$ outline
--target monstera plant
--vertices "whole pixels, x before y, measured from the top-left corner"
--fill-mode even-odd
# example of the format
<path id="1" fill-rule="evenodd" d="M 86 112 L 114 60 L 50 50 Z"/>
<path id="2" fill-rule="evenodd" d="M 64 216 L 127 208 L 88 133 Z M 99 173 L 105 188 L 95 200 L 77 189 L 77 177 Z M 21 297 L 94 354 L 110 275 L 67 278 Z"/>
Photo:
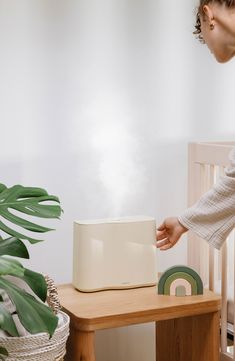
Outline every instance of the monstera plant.
<path id="1" fill-rule="evenodd" d="M 47 295 L 47 286 L 43 275 L 26 268 L 18 261 L 14 257 L 29 259 L 29 254 L 24 242 L 28 241 L 32 244 L 43 241 L 30 236 L 24 230 L 39 233 L 43 233 L 52 230 L 52 229 L 39 225 L 29 220 L 30 217 L 51 218 L 59 218 L 61 214 L 61 209 L 59 200 L 56 196 L 50 195 L 44 189 L 32 187 L 25 187 L 18 185 L 8 188 L 4 185 L 0 183 L 0 329 L 4 330 L 9 336 L 18 336 L 18 332 L 13 317 L 4 304 L 4 294 L 7 295 L 15 307 L 15 312 L 24 328 L 31 334 L 45 332 L 52 336 L 57 326 L 58 320 L 51 309 L 45 303 Z M 27 283 L 37 297 L 35 297 L 16 285 L 11 278 L 6 276 L 13 276 L 21 279 Z M 7 350 L 0 347 L 0 361 L 7 355 Z"/>

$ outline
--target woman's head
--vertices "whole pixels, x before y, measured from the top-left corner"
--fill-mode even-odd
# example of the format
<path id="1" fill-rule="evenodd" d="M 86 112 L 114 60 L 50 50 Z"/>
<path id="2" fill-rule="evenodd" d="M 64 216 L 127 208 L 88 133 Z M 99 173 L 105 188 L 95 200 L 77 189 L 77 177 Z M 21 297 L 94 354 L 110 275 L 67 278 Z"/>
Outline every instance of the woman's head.
<path id="1" fill-rule="evenodd" d="M 235 5 L 235 0 L 200 0 L 199 9 L 198 7 L 199 12 L 203 13 L 203 8 L 204 6 L 209 4 L 210 3 L 216 3 L 229 7 L 227 8 L 232 7 L 234 7 Z"/>
<path id="2" fill-rule="evenodd" d="M 196 25 L 195 24 L 196 29 L 195 33 L 202 42 L 206 43 L 208 47 L 214 55 L 219 62 L 225 62 L 231 59 L 235 54 L 235 0 L 200 0 L 197 14 Z"/>

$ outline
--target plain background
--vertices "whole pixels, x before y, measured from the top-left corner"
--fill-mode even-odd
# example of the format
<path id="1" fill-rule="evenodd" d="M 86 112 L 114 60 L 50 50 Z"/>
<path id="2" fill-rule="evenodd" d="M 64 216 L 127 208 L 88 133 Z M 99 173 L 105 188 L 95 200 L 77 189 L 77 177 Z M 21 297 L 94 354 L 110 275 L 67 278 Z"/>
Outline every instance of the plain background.
<path id="1" fill-rule="evenodd" d="M 24 0 L 0 0 L 0 66 L 1 182 L 9 186 L 19 183 L 24 185 L 45 187 L 51 194 L 59 195 L 64 211 L 61 221 L 43 222 L 57 230 L 45 235 L 45 242 L 29 247 L 32 259 L 25 263 L 35 270 L 50 274 L 57 283 L 71 282 L 73 220 L 138 215 L 142 214 L 155 217 L 158 224 L 167 216 L 180 214 L 187 205 L 187 145 L 189 141 L 234 140 L 235 130 L 234 116 L 235 72 L 235 60 L 223 65 L 217 64 L 206 47 L 198 42 L 192 34 L 194 24 L 196 2 L 192 0 Z M 97 361 L 154 361 L 154 324 L 148 324 L 98 332 L 96 340 Z M 175 264 L 186 264 L 187 239 L 183 239 L 171 250 L 157 255 L 158 266 L 161 271 Z"/>

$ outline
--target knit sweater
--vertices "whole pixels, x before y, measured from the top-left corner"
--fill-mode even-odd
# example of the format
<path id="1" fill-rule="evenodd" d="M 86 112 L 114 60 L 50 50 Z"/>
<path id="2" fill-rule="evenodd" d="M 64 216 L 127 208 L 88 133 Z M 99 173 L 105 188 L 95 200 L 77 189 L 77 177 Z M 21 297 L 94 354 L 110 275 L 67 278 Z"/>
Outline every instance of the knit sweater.
<path id="1" fill-rule="evenodd" d="M 229 154 L 230 166 L 225 169 L 225 176 L 221 177 L 218 183 L 206 193 L 191 207 L 178 217 L 180 223 L 188 229 L 193 231 L 200 237 L 206 240 L 211 245 L 217 249 L 220 249 L 226 239 L 235 226 L 235 147 Z"/>

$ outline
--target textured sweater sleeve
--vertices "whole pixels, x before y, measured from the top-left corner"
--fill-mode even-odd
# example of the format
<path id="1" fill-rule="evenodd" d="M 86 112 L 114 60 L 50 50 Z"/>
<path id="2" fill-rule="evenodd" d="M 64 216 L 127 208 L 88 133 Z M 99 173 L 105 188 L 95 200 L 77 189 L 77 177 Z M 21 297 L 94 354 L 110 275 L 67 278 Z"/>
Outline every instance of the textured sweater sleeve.
<path id="1" fill-rule="evenodd" d="M 220 249 L 226 239 L 235 226 L 235 149 L 234 147 L 230 154 L 230 166 L 225 171 L 225 176 L 221 177 L 219 182 L 211 189 L 200 198 L 196 204 L 189 208 L 178 218 L 181 224 L 194 232 L 200 237 L 206 240 L 209 244 L 218 249 Z"/>

